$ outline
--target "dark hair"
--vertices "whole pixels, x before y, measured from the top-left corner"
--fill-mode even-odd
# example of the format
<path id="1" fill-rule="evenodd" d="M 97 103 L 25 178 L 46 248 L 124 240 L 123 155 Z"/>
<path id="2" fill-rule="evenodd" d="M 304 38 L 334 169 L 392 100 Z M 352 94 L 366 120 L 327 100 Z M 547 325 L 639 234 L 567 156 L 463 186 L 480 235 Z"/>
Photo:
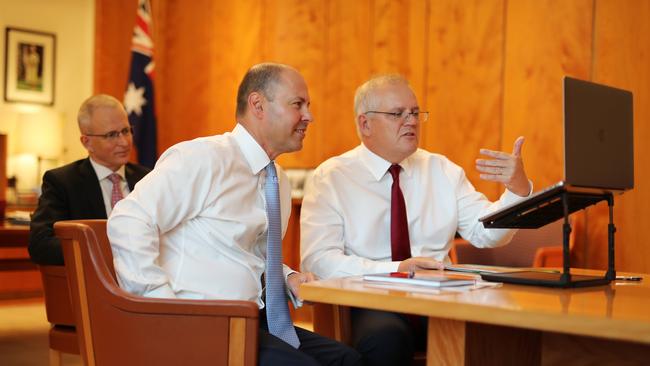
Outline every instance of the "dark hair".
<path id="1" fill-rule="evenodd" d="M 262 63 L 252 66 L 246 73 L 239 86 L 237 96 L 237 103 L 236 116 L 239 117 L 243 116 L 247 110 L 248 96 L 254 92 L 261 92 L 267 99 L 272 100 L 274 96 L 272 93 L 273 91 L 272 84 L 278 81 L 282 72 L 290 68 L 289 66 L 276 63 Z"/>

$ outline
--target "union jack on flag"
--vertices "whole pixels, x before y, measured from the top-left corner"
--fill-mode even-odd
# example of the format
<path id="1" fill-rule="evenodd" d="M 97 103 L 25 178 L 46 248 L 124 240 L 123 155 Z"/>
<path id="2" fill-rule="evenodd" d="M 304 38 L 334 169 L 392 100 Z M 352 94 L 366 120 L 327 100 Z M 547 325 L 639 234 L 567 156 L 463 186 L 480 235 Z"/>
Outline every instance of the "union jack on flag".
<path id="1" fill-rule="evenodd" d="M 150 5 L 148 0 L 138 0 L 137 15 L 132 38 L 130 75 L 124 98 L 124 104 L 130 123 L 134 130 L 134 142 L 137 150 L 139 163 L 152 169 L 157 159 L 157 139 L 153 84 L 154 72 L 152 26 Z"/>

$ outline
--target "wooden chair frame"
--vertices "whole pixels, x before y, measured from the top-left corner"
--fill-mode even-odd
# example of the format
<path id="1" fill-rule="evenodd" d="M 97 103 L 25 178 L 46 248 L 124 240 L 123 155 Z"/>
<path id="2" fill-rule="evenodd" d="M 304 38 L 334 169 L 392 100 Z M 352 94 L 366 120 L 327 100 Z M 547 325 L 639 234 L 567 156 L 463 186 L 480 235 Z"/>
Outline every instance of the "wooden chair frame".
<path id="1" fill-rule="evenodd" d="M 257 364 L 259 310 L 256 303 L 247 301 L 159 299 L 136 296 L 126 292 L 118 286 L 112 264 L 112 255 L 106 232 L 106 220 L 78 220 L 58 222 L 54 225 L 56 235 L 61 240 L 73 307 L 75 314 L 81 354 L 86 365 L 169 365 L 188 364 L 241 365 L 252 366 Z"/>

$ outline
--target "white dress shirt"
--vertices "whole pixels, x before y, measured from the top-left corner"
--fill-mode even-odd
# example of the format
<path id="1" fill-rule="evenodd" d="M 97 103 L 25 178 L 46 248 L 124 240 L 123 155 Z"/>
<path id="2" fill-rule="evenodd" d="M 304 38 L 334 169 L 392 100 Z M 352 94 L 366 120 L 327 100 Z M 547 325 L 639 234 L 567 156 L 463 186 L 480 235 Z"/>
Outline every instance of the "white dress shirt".
<path id="1" fill-rule="evenodd" d="M 112 211 L 111 204 L 112 191 L 113 185 L 112 181 L 108 178 L 111 174 L 116 173 L 120 176 L 121 180 L 120 184 L 120 188 L 122 192 L 122 196 L 126 197 L 130 192 L 125 176 L 125 165 L 121 166 L 116 172 L 96 162 L 91 158 L 89 158 L 92 166 L 98 178 L 100 185 L 107 217 L 109 217 Z"/>
<path id="2" fill-rule="evenodd" d="M 301 213 L 301 257 L 303 270 L 313 272 L 321 278 L 327 278 L 396 271 L 400 262 L 391 260 L 390 222 L 391 216 L 391 186 L 393 181 L 388 169 L 391 164 L 367 149 L 363 144 L 350 151 L 330 159 L 319 166 L 306 184 Z M 484 229 L 478 218 L 498 208 L 523 198 L 506 190 L 498 202 L 492 203 L 482 194 L 476 191 L 467 179 L 463 170 L 444 156 L 419 149 L 401 163 L 400 186 L 405 198 L 412 257 L 425 256 L 449 263 L 448 254 L 456 232 L 477 247 L 491 247 L 507 243 L 514 234 L 515 230 L 493 229 Z"/>
<path id="3" fill-rule="evenodd" d="M 149 297 L 208 299 L 230 299 L 255 301 L 263 308 L 261 278 L 265 268 L 267 225 L 264 193 L 265 167 L 270 162 L 269 157 L 243 126 L 238 124 L 231 133 L 201 138 L 177 144 L 166 151 L 159 159 L 153 171 L 142 179 L 131 194 L 116 205 L 108 222 L 108 233 L 114 257 L 114 263 L 120 286 L 129 292 Z M 290 186 L 285 173 L 278 168 L 281 205 L 282 235 L 286 232 L 290 208 Z M 292 271 L 285 266 L 285 276 Z"/>

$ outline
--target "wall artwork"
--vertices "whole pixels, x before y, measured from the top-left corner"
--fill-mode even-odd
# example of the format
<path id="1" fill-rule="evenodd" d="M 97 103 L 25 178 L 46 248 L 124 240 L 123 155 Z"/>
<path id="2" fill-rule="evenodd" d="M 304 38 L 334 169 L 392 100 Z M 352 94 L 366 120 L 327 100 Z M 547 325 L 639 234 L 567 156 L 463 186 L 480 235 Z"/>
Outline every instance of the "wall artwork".
<path id="1" fill-rule="evenodd" d="M 7 27 L 5 35 L 5 72 L 4 99 L 8 102 L 35 103 L 49 105 L 54 105 L 55 56 L 56 40 L 55 34 L 37 31 Z"/>

